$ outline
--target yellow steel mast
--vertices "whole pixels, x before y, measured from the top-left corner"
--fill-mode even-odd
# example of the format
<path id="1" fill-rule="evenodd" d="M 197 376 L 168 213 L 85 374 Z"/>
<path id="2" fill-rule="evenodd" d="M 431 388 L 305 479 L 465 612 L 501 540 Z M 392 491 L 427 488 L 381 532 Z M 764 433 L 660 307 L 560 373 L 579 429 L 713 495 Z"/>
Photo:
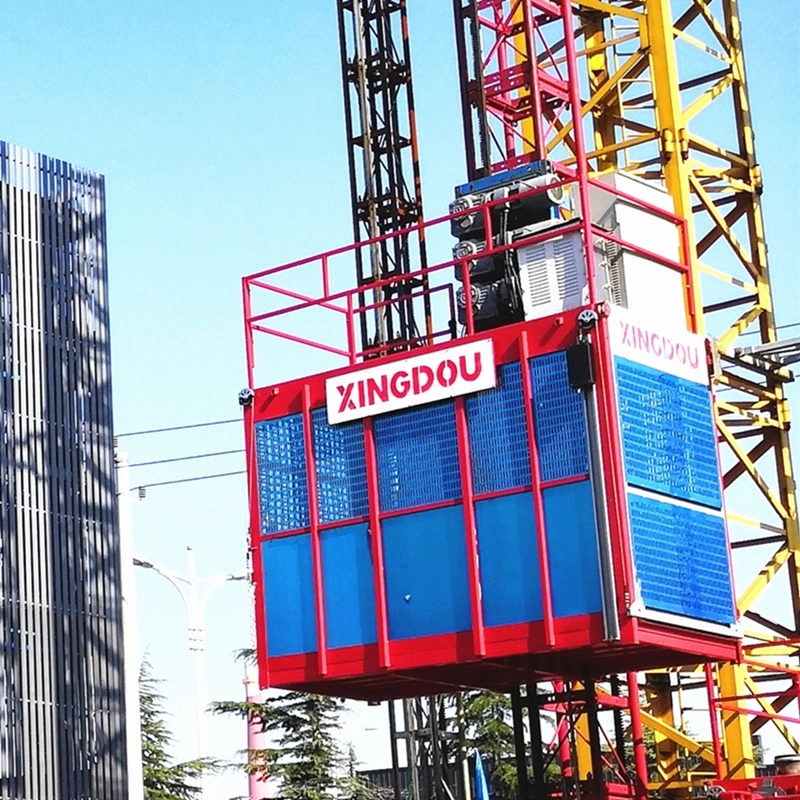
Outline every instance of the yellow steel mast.
<path id="1" fill-rule="evenodd" d="M 743 665 L 719 664 L 714 670 L 723 741 L 723 777 L 750 777 L 755 775 L 753 737 L 765 724 L 775 725 L 790 752 L 799 746 L 778 714 L 796 698 L 800 677 L 797 658 L 800 635 L 800 537 L 788 431 L 790 416 L 784 387 L 790 373 L 772 358 L 745 352 L 754 342 L 775 343 L 777 336 L 761 202 L 762 178 L 756 156 L 743 53 L 738 0 L 573 0 L 588 88 L 583 110 L 591 169 L 598 173 L 619 169 L 662 183 L 674 198 L 676 212 L 689 220 L 696 307 L 702 308 L 705 331 L 716 343 L 717 417 L 736 572 L 740 583 L 739 606 L 745 628 L 747 660 Z M 649 713 L 644 718 L 656 735 L 660 779 L 652 788 L 679 790 L 688 786 L 687 775 L 678 775 L 676 753 L 679 748 L 712 762 L 712 750 L 675 724 L 673 696 L 681 676 L 667 674 L 648 678 Z M 568 140 L 571 125 L 555 126 L 547 150 L 555 156 Z M 682 678 L 697 681 L 703 672 L 686 670 Z M 777 583 L 783 599 L 776 602 L 772 585 Z M 791 620 L 776 618 L 782 605 Z M 767 587 L 773 596 L 764 604 Z"/>

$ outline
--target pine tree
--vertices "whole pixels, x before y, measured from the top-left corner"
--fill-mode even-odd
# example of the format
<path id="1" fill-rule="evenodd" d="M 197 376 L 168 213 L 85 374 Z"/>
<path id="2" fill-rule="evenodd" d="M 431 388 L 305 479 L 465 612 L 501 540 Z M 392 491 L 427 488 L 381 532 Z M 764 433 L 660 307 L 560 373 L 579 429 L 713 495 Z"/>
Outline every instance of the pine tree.
<path id="1" fill-rule="evenodd" d="M 352 743 L 349 747 L 346 763 L 346 774 L 341 789 L 341 800 L 388 800 L 393 795 L 393 791 L 371 785 L 363 776 L 358 773 L 358 763 Z"/>
<path id="2" fill-rule="evenodd" d="M 173 737 L 166 724 L 166 713 L 163 707 L 164 696 L 157 691 L 161 681 L 153 677 L 149 663 L 145 660 L 141 664 L 139 679 L 140 718 L 141 722 L 144 793 L 145 800 L 192 800 L 200 795 L 201 788 L 197 782 L 204 772 L 216 768 L 211 759 L 200 759 L 172 765 L 169 751 Z"/>
<path id="3" fill-rule="evenodd" d="M 511 719 L 511 701 L 509 695 L 483 690 L 464 693 L 464 710 L 469 745 L 477 749 L 485 761 L 490 783 L 501 798 L 516 798 L 517 778 L 514 756 L 514 734 Z"/>
<path id="4" fill-rule="evenodd" d="M 219 702 L 212 704 L 212 711 L 221 714 L 236 714 L 261 726 L 263 731 L 273 734 L 275 748 L 249 753 L 244 769 L 251 774 L 266 774 L 280 782 L 282 800 L 335 800 L 347 786 L 344 758 L 336 739 L 341 726 L 339 717 L 344 704 L 340 699 L 296 692 L 289 692 L 260 703 L 238 702 Z"/>

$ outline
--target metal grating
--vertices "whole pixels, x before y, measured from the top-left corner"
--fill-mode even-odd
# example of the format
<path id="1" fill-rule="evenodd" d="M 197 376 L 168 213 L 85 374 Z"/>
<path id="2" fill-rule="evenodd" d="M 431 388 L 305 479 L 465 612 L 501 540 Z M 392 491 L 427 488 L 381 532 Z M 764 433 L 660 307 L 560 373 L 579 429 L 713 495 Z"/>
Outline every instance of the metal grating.
<path id="1" fill-rule="evenodd" d="M 262 535 L 307 527 L 309 523 L 309 504 L 302 413 L 259 422 L 255 426 L 255 440 Z"/>
<path id="2" fill-rule="evenodd" d="M 620 415 L 627 481 L 632 485 L 720 509 L 722 502 L 718 462 L 710 393 L 707 387 L 617 357 L 616 366 Z"/>
<path id="3" fill-rule="evenodd" d="M 729 558 L 724 520 L 720 515 L 647 497 L 629 494 L 629 504 L 634 562 L 637 580 L 645 608 L 674 613 L 712 622 L 727 624 L 735 621 Z"/>
<path id="4" fill-rule="evenodd" d="M 377 454 L 381 511 L 390 511 L 431 504 L 460 497 L 461 490 L 454 404 L 450 401 L 374 418 L 374 429 Z"/>
<path id="5" fill-rule="evenodd" d="M 520 362 L 502 365 L 498 370 L 498 387 L 468 397 L 465 404 L 468 424 L 474 493 L 479 494 L 530 485 L 531 479 L 522 379 Z"/>
<path id="6" fill-rule="evenodd" d="M 545 482 L 588 474 L 589 469 L 584 408 L 581 394 L 569 386 L 565 351 L 559 351 L 531 359 L 530 364 L 532 381 L 536 436 L 539 455 L 541 480 Z"/>
<path id="7" fill-rule="evenodd" d="M 369 511 L 366 471 L 363 424 L 359 421 L 331 426 L 327 420 L 327 412 L 324 408 L 312 412 L 313 440 L 320 522 L 325 523 L 340 521 L 368 515 Z"/>

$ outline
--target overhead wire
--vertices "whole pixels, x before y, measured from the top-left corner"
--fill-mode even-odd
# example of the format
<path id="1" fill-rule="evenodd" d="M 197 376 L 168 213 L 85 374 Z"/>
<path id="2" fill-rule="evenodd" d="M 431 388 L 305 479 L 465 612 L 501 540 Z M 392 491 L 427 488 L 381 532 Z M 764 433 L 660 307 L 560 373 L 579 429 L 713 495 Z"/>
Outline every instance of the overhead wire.
<path id="1" fill-rule="evenodd" d="M 164 464 L 214 457 L 243 453 L 245 452 L 243 448 L 239 449 L 192 455 L 188 456 L 133 463 L 128 465 L 130 468 Z"/>
<path id="2" fill-rule="evenodd" d="M 119 434 L 115 434 L 115 438 L 138 436 L 184 430 L 231 424 L 242 422 L 241 418 L 232 419 L 198 423 L 154 429 L 129 432 Z"/>

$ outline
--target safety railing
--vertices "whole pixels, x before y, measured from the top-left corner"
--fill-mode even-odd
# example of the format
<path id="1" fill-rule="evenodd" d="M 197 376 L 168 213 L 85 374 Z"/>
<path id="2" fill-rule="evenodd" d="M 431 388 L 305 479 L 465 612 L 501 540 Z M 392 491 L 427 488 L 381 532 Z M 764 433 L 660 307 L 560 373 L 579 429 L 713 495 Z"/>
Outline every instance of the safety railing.
<path id="1" fill-rule="evenodd" d="M 480 206 L 419 223 L 390 234 L 347 245 L 261 271 L 242 278 L 249 385 L 255 389 L 256 334 L 290 342 L 340 357 L 342 366 L 355 365 L 367 359 L 431 345 L 477 332 L 471 297 L 472 282 L 468 265 L 478 258 L 491 257 L 573 232 L 582 232 L 590 302 L 595 303 L 596 274 L 593 251 L 600 240 L 614 243 L 618 248 L 682 274 L 688 319 L 696 320 L 687 222 L 683 218 L 598 180 L 588 179 L 589 184 L 674 225 L 678 231 L 679 260 L 674 260 L 626 240 L 577 214 L 539 232 L 511 243 L 498 243 L 493 216 L 494 210 L 562 186 L 567 192 L 579 182 L 574 174 L 563 168 L 557 181 L 508 197 L 495 199 Z M 340 280 L 341 269 L 334 270 L 343 260 L 354 277 L 356 257 L 369 258 L 371 246 L 392 238 L 408 241 L 424 232 L 429 249 L 445 232 L 451 245 L 457 241 L 449 232 L 454 219 L 480 213 L 483 224 L 480 236 L 486 243 L 479 255 L 453 257 L 398 275 L 392 275 L 358 286 L 334 287 Z M 422 331 L 414 329 L 410 335 L 386 341 L 359 342 L 359 331 L 366 330 L 365 320 L 370 315 L 393 312 L 424 316 L 428 308 L 433 310 Z M 283 324 L 310 310 L 329 313 L 324 325 L 315 324 L 316 335 Z M 463 324 L 459 327 L 455 269 L 460 266 L 464 300 L 462 314 Z M 292 285 L 302 283 L 303 290 Z"/>

